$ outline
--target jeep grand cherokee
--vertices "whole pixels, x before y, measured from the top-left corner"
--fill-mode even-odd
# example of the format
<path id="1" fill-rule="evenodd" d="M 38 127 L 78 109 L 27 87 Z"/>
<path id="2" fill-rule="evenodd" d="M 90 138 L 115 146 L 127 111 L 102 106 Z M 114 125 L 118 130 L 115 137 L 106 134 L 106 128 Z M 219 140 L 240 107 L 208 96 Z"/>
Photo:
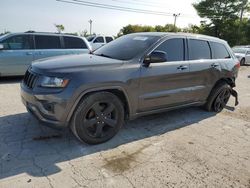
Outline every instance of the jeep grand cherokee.
<path id="1" fill-rule="evenodd" d="M 77 138 L 90 144 L 102 143 L 110 139 L 116 134 L 123 124 L 125 119 L 132 119 L 144 115 L 190 106 L 203 106 L 209 111 L 220 112 L 226 105 L 231 95 L 237 97 L 237 93 L 233 89 L 240 65 L 237 59 L 226 42 L 217 38 L 199 35 L 172 33 L 137 33 L 121 37 L 98 49 L 92 54 L 64 56 L 38 61 L 32 64 L 28 70 L 21 85 L 21 94 L 23 103 L 32 114 L 47 125 L 53 125 L 59 127 L 69 126 Z"/>

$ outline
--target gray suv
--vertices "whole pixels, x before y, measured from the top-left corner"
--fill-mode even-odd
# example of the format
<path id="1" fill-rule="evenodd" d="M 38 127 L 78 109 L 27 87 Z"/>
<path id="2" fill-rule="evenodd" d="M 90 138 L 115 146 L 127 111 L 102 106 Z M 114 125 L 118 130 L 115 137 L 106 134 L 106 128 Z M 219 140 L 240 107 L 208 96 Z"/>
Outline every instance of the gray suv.
<path id="1" fill-rule="evenodd" d="M 226 42 L 217 38 L 199 35 L 164 33 L 137 33 L 121 37 L 96 50 L 93 54 L 75 55 L 48 59 L 32 64 L 26 73 L 21 86 L 21 94 L 23 103 L 32 114 L 40 120 L 48 125 L 59 127 L 69 126 L 77 138 L 90 144 L 102 143 L 110 139 L 116 134 L 123 124 L 125 119 L 133 119 L 139 116 L 190 106 L 203 106 L 209 111 L 220 112 L 225 106 L 231 95 L 235 96 L 237 105 L 237 93 L 233 89 L 240 65 L 237 59 Z"/>
<path id="2" fill-rule="evenodd" d="M 13 76 L 24 75 L 31 62 L 38 59 L 61 55 L 76 54 L 88 53 L 92 50 L 88 42 L 85 38 L 69 35 L 49 33 L 25 32 L 27 33 L 13 33 L 1 36 L 0 37 L 0 76 Z"/>

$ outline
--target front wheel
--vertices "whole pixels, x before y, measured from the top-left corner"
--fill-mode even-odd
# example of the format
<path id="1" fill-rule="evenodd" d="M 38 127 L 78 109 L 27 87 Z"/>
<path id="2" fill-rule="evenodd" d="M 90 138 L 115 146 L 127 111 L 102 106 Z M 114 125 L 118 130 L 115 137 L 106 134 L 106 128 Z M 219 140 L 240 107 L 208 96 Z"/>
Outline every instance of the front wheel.
<path id="1" fill-rule="evenodd" d="M 101 92 L 95 93 L 90 95 L 84 99 L 78 107 L 74 114 L 73 119 L 71 125 L 71 129 L 75 136 L 79 139 L 89 144 L 97 144 L 102 143 L 114 137 L 124 123 L 124 108 L 122 103 L 119 98 L 111 93 L 107 92 Z"/>
<path id="2" fill-rule="evenodd" d="M 208 111 L 221 112 L 224 108 L 229 100 L 229 99 L 231 95 L 231 88 L 227 83 L 223 82 L 222 82 L 215 86 L 209 96 L 206 104 L 205 105 L 205 109 Z"/>

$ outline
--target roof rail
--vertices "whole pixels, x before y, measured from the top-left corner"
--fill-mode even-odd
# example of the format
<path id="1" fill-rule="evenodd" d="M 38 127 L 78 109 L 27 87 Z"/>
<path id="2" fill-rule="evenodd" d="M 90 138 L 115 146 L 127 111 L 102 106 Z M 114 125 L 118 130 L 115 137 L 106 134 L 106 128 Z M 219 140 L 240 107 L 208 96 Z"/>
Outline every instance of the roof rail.
<path id="1" fill-rule="evenodd" d="M 27 31 L 24 33 L 35 33 L 35 31 L 31 30 Z"/>
<path id="2" fill-rule="evenodd" d="M 24 32 L 27 33 L 42 33 L 55 34 L 62 34 L 64 33 L 52 32 L 39 32 L 31 30 Z"/>

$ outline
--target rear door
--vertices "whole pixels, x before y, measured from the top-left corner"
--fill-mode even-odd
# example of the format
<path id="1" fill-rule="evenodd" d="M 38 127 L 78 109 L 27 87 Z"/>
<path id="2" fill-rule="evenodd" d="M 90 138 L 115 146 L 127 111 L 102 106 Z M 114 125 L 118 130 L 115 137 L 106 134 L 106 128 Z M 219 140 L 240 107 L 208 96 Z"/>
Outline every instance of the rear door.
<path id="1" fill-rule="evenodd" d="M 60 36 L 54 35 L 34 35 L 35 44 L 35 48 L 36 50 L 34 58 L 35 60 L 44 58 L 56 56 L 65 55 L 65 51 L 62 47 Z"/>
<path id="2" fill-rule="evenodd" d="M 34 53 L 33 45 L 32 36 L 27 34 L 22 34 L 24 35 L 15 35 L 3 40 L 1 43 L 4 45 L 4 49 L 0 51 L 0 76 L 5 76 L 24 75 L 24 74 L 29 66 L 33 60 L 34 56 L 33 57 Z"/>
<path id="3" fill-rule="evenodd" d="M 141 70 L 141 74 L 139 96 L 139 112 L 153 110 L 160 108 L 171 107 L 171 106 L 180 105 L 192 102 L 192 96 L 190 95 L 192 88 L 190 88 L 190 80 L 192 76 L 189 72 L 189 62 L 185 61 L 186 57 L 185 38 L 179 37 L 181 38 L 174 38 L 168 39 L 158 46 L 154 51 L 164 51 L 167 55 L 167 62 L 156 63 L 152 63 L 149 67 L 144 67 L 142 64 Z"/>
<path id="4" fill-rule="evenodd" d="M 220 59 L 213 59 L 212 56 L 211 46 L 209 42 L 206 40 L 190 38 L 189 37 L 188 42 L 189 55 L 190 71 L 193 77 L 190 77 L 190 84 L 192 84 L 193 89 L 192 93 L 193 97 L 193 100 L 198 101 L 205 101 L 214 85 L 219 79 L 221 74 L 221 70 Z"/>
<path id="5" fill-rule="evenodd" d="M 89 53 L 89 49 L 88 49 L 87 45 L 83 39 L 76 37 L 67 36 L 63 36 L 64 46 L 65 50 L 65 54 L 78 54 Z"/>

